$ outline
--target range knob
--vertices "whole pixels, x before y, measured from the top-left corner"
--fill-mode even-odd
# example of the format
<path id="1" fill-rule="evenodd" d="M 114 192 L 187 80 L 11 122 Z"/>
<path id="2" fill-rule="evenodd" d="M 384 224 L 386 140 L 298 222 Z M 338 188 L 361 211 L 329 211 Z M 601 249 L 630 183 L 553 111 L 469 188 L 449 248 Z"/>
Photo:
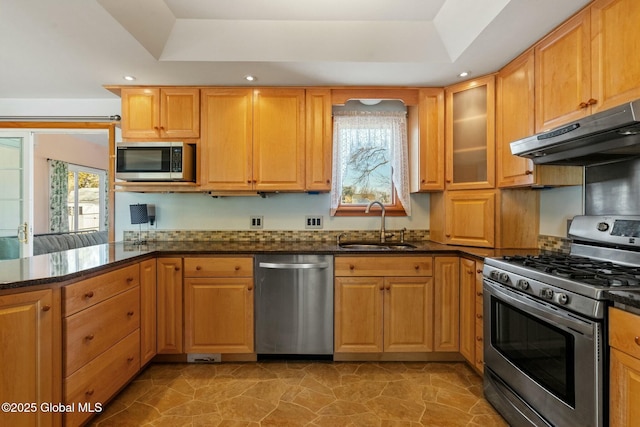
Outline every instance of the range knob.
<path id="1" fill-rule="evenodd" d="M 504 283 L 505 283 L 509 282 L 509 275 L 507 273 L 503 272 L 499 274 L 499 280 Z"/>
<path id="2" fill-rule="evenodd" d="M 605 222 L 599 222 L 597 225 L 597 230 L 603 232 L 607 231 L 609 228 L 609 224 Z"/>
<path id="3" fill-rule="evenodd" d="M 530 286 L 528 281 L 524 279 L 519 279 L 516 285 L 516 288 L 523 290 L 525 290 L 529 289 Z"/>
<path id="4" fill-rule="evenodd" d="M 495 270 L 492 270 L 489 274 L 490 278 L 496 280 L 500 279 L 499 278 L 499 272 Z"/>
<path id="5" fill-rule="evenodd" d="M 553 297 L 554 293 L 552 289 L 548 288 L 543 288 L 542 290 L 541 288 L 540 295 L 541 297 L 547 299 L 553 299 Z"/>
<path id="6" fill-rule="evenodd" d="M 567 295 L 563 293 L 561 293 L 557 295 L 558 302 L 562 305 L 566 305 L 568 303 L 569 299 Z"/>

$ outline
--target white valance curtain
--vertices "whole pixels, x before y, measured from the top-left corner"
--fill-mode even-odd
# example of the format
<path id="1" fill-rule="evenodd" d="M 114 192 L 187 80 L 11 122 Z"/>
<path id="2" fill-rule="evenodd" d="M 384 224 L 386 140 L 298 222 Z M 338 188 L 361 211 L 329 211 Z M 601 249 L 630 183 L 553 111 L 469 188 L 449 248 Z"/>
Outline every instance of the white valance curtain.
<path id="1" fill-rule="evenodd" d="M 392 180 L 397 196 L 407 215 L 411 216 L 411 208 L 409 192 L 408 150 L 406 116 L 405 112 L 378 112 L 344 111 L 334 113 L 332 189 L 331 194 L 331 214 L 334 216 L 342 197 L 342 179 L 346 171 L 346 160 L 351 149 L 358 144 L 364 138 L 374 138 L 378 135 L 385 138 L 389 135 L 389 149 L 391 154 Z"/>

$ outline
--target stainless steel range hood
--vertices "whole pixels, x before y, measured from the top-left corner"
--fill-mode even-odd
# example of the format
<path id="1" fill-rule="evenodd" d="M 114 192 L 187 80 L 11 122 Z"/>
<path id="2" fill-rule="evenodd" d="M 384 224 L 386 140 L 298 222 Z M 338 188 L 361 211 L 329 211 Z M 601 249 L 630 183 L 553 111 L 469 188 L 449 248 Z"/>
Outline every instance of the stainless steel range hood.
<path id="1" fill-rule="evenodd" d="M 534 164 L 579 165 L 593 165 L 614 162 L 640 156 L 640 99 L 592 115 L 570 124 L 510 143 L 512 154 L 533 159 Z"/>

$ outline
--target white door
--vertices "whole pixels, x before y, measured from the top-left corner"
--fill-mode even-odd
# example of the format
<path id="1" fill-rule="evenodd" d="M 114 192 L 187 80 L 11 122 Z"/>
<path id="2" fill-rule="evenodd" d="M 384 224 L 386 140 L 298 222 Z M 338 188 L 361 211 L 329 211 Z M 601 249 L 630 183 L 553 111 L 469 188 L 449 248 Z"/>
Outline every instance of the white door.
<path id="1" fill-rule="evenodd" d="M 32 166 L 32 137 L 29 131 L 0 131 L 0 260 L 25 257 L 32 255 L 33 227 L 31 174 Z"/>

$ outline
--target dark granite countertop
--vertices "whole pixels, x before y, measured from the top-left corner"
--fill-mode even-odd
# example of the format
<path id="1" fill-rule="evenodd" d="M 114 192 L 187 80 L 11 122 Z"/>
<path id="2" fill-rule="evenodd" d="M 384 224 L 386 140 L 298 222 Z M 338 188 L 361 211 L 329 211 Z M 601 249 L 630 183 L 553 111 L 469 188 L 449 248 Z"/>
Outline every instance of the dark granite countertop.
<path id="1" fill-rule="evenodd" d="M 158 255 L 183 256 L 198 255 L 216 255 L 274 253 L 320 253 L 340 255 L 359 254 L 375 255 L 410 254 L 448 254 L 474 257 L 481 260 L 488 257 L 518 254 L 536 254 L 538 249 L 493 249 L 445 245 L 428 241 L 410 242 L 417 248 L 386 250 L 363 250 L 341 249 L 335 243 L 303 241 L 269 242 L 258 242 L 185 241 L 181 242 L 152 242 L 142 245 L 137 245 L 119 242 L 92 246 L 13 260 L 0 261 L 0 292 L 33 286 L 59 283 L 97 273 L 101 270 Z"/>

